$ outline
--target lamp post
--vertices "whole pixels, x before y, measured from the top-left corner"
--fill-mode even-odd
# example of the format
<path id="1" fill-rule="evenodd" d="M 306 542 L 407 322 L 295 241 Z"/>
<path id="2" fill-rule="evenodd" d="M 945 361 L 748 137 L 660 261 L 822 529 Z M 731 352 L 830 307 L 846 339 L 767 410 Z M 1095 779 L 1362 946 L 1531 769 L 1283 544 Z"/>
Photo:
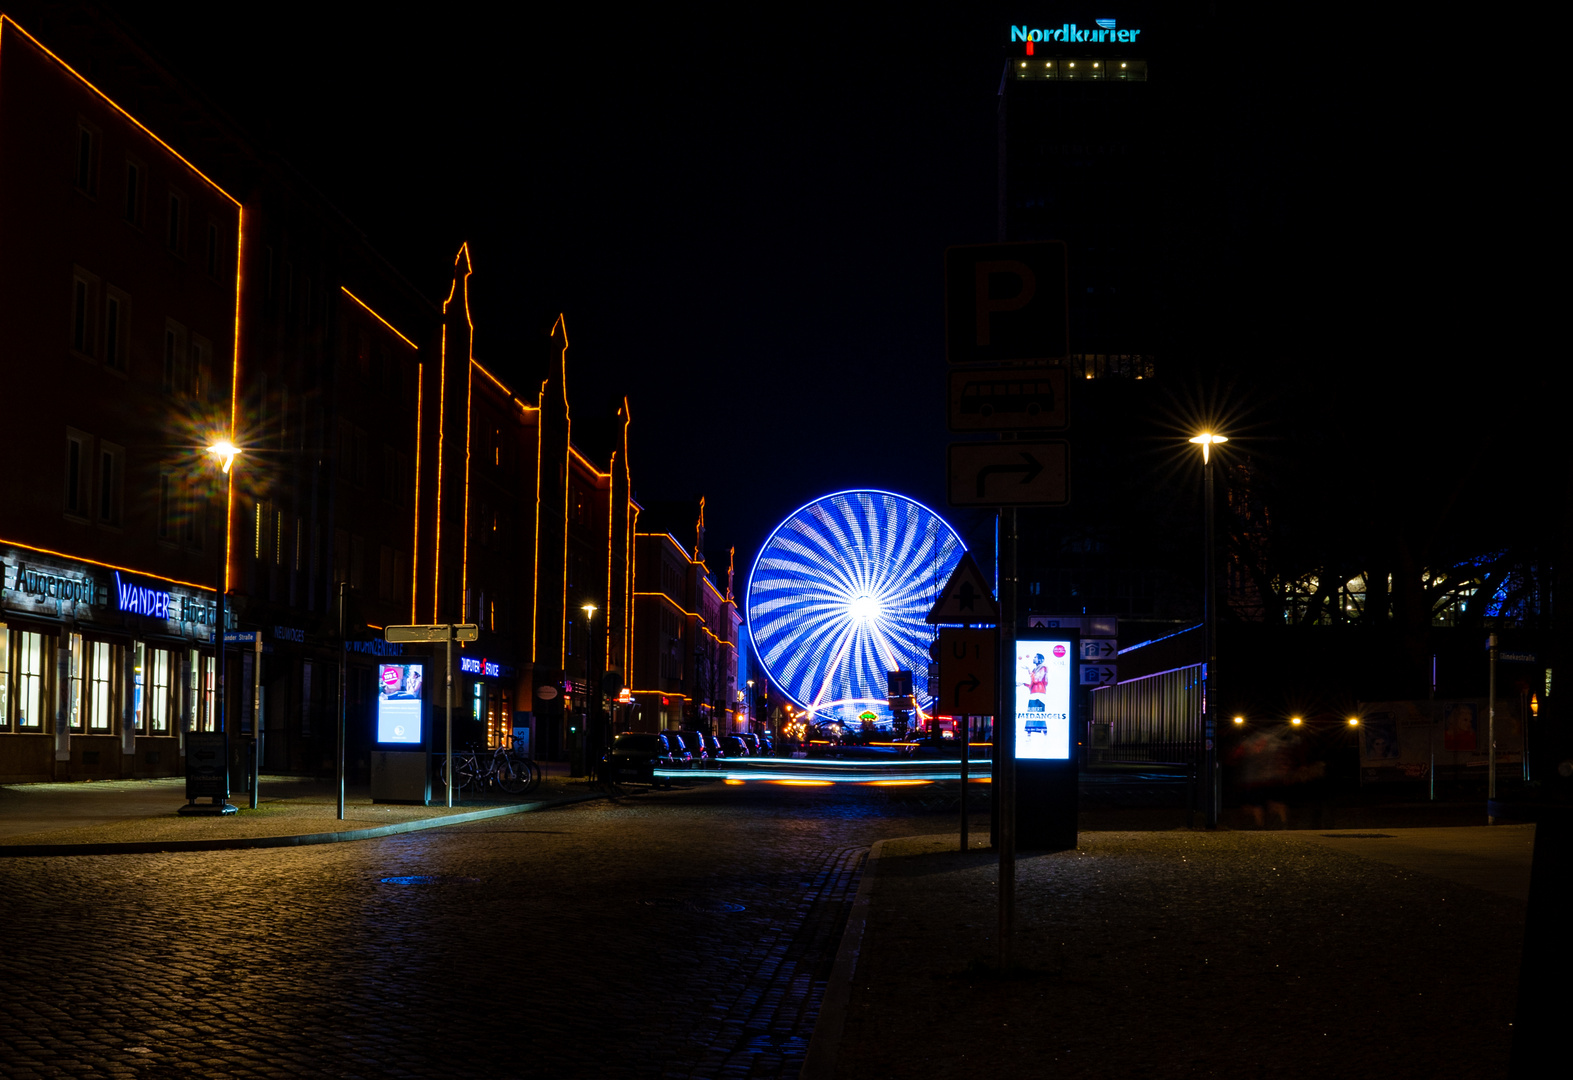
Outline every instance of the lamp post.
<path id="1" fill-rule="evenodd" d="M 597 607 L 592 603 L 585 603 L 581 606 L 586 616 L 586 647 L 584 663 L 584 679 L 586 692 L 585 717 L 586 773 L 603 782 L 599 750 L 601 738 L 595 709 L 596 691 L 592 674 L 591 658 L 593 649 L 593 617 Z"/>
<path id="2" fill-rule="evenodd" d="M 1204 620 L 1205 658 L 1202 683 L 1202 725 L 1204 745 L 1205 826 L 1210 829 L 1217 827 L 1221 797 L 1221 779 L 1218 772 L 1217 739 L 1213 715 L 1216 675 L 1216 617 L 1214 484 L 1210 461 L 1210 447 L 1229 441 L 1227 437 L 1205 432 L 1191 438 L 1190 442 L 1201 446 L 1204 462 Z"/>
<path id="3" fill-rule="evenodd" d="M 227 773 L 229 768 L 225 684 L 226 653 L 224 637 L 227 620 L 227 563 L 230 540 L 230 516 L 226 484 L 220 483 L 223 526 L 218 554 L 215 587 L 214 646 L 215 650 L 214 727 L 222 736 L 221 766 L 227 775 L 223 790 L 228 791 Z M 220 438 L 205 451 L 213 455 L 220 467 L 222 476 L 228 478 L 235 460 L 241 452 L 228 438 Z M 227 805 L 227 799 L 214 801 Z"/>

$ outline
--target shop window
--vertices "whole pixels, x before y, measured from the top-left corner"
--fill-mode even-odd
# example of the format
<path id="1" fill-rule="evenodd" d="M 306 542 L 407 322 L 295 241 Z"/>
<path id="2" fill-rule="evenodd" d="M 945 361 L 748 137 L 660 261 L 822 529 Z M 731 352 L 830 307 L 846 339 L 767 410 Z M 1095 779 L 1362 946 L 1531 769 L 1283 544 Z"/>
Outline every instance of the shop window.
<path id="1" fill-rule="evenodd" d="M 47 651 L 43 634 L 23 630 L 11 633 L 11 662 L 15 665 L 16 679 L 16 723 L 19 731 L 42 731 L 44 727 L 45 680 L 47 676 Z"/>
<path id="2" fill-rule="evenodd" d="M 68 652 L 67 667 L 67 684 L 65 688 L 65 715 L 68 728 L 73 732 L 83 730 L 83 682 L 84 670 L 83 639 L 81 634 L 69 634 L 67 641 Z"/>
<path id="3" fill-rule="evenodd" d="M 197 669 L 200 676 L 201 705 L 198 731 L 216 731 L 216 669 L 215 658 L 211 656 L 199 656 L 199 665 Z"/>
<path id="4" fill-rule="evenodd" d="M 10 637 L 8 629 L 4 623 L 0 623 L 0 732 L 11 731 L 11 721 L 8 692 L 10 683 L 10 664 L 9 655 Z"/>
<path id="5" fill-rule="evenodd" d="M 113 726 L 112 708 L 114 696 L 112 692 L 112 645 L 106 642 L 90 641 L 86 643 L 85 661 L 88 675 L 87 690 L 87 725 L 89 730 L 97 732 L 109 732 Z"/>
<path id="6" fill-rule="evenodd" d="M 139 710 L 144 725 L 142 729 L 153 735 L 168 735 L 171 724 L 172 652 L 161 649 L 148 649 L 145 681 L 147 689 L 143 703 Z"/>

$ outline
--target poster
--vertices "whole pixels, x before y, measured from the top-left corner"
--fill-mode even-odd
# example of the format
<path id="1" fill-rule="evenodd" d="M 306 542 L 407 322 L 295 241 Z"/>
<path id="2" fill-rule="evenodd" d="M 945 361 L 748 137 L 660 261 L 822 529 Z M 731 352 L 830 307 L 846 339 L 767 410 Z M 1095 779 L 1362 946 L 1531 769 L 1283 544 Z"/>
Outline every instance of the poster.
<path id="1" fill-rule="evenodd" d="M 386 744 L 403 744 L 418 745 L 422 744 L 421 703 L 423 675 L 423 664 L 393 664 L 385 663 L 378 666 L 379 689 L 377 703 L 377 723 L 376 742 Z"/>
<path id="2" fill-rule="evenodd" d="M 1013 693 L 1017 760 L 1042 759 L 1067 760 L 1071 757 L 1070 716 L 1072 682 L 1075 660 L 1069 638 L 1017 640 Z"/>

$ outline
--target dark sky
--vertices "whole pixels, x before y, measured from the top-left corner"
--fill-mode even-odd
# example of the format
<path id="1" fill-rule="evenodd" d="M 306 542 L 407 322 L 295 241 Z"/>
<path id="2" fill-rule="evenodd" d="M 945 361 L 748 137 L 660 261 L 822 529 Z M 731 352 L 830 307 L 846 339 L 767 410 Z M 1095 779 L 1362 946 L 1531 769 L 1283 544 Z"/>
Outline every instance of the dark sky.
<path id="1" fill-rule="evenodd" d="M 849 486 L 887 487 L 943 507 L 942 252 L 946 245 L 995 239 L 995 111 L 1003 45 L 1012 21 L 1057 24 L 1063 11 L 1038 4 L 937 4 L 613 9 L 610 5 L 434 6 L 408 18 L 318 3 L 184 7 L 124 2 L 116 7 L 163 60 L 293 160 L 422 291 L 440 298 L 460 241 L 472 244 L 478 358 L 519 380 L 558 309 L 567 315 L 576 442 L 603 457 L 617 401 L 631 398 L 635 494 L 647 502 L 708 496 L 712 567 L 735 542 L 741 569 L 776 521 L 806 500 Z M 1503 220 L 1521 212 L 1483 179 L 1503 136 L 1490 127 L 1478 94 L 1417 74 L 1433 30 L 1408 28 L 1403 51 L 1372 53 L 1323 32 L 1339 20 L 1321 5 L 1286 9 L 1223 5 L 1226 43 L 1211 50 L 1227 85 L 1202 114 L 1179 118 L 1201 132 L 1226 130 L 1229 161 L 1200 150 L 1190 159 L 1233 180 L 1209 208 L 1246 254 L 1232 272 L 1259 290 L 1248 299 L 1220 296 L 1200 321 L 1205 346 L 1269 366 L 1304 365 L 1331 408 L 1366 407 L 1390 424 L 1411 422 L 1402 403 L 1368 399 L 1478 353 L 1503 289 L 1492 267 Z M 1284 192 L 1260 226 L 1248 218 L 1267 188 Z M 1165 5 L 1181 21 L 1213 4 Z"/>

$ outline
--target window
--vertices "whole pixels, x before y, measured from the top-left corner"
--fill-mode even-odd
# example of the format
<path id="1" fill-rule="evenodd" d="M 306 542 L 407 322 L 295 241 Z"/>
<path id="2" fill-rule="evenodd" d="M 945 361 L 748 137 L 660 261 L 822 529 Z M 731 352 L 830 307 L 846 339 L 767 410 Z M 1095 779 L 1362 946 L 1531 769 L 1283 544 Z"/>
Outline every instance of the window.
<path id="1" fill-rule="evenodd" d="M 400 502 L 398 459 L 396 450 L 392 446 L 385 444 L 383 448 L 382 465 L 383 496 L 388 502 L 396 504 Z"/>
<path id="2" fill-rule="evenodd" d="M 91 435 L 68 428 L 65 465 L 64 510 L 69 515 L 85 518 L 89 495 L 87 489 Z"/>
<path id="3" fill-rule="evenodd" d="M 123 215 L 125 221 L 134 226 L 142 225 L 145 180 L 144 169 L 140 163 L 128 160 L 126 164 L 126 176 Z"/>
<path id="4" fill-rule="evenodd" d="M 68 655 L 65 718 L 70 731 L 81 731 L 83 723 L 82 708 L 83 703 L 84 649 L 82 634 L 72 633 L 67 638 Z"/>
<path id="5" fill-rule="evenodd" d="M 379 558 L 379 582 L 378 595 L 380 600 L 391 601 L 395 598 L 395 556 L 394 549 L 386 545 L 380 545 Z"/>
<path id="6" fill-rule="evenodd" d="M 99 160 L 99 134 L 97 129 L 85 123 L 79 122 L 78 129 L 76 167 L 76 188 L 88 196 L 96 196 Z"/>
<path id="7" fill-rule="evenodd" d="M 189 479 L 185 491 L 184 506 L 178 518 L 182 528 L 182 541 L 193 550 L 201 550 L 204 543 L 206 512 L 206 499 L 202 489 L 202 482 L 196 479 Z"/>
<path id="8" fill-rule="evenodd" d="M 107 732 L 112 729 L 112 709 L 114 696 L 112 692 L 112 646 L 109 642 L 89 641 L 86 645 L 85 660 L 88 668 L 87 703 L 87 726 L 90 731 Z"/>
<path id="9" fill-rule="evenodd" d="M 170 651 L 161 649 L 146 649 L 146 666 L 138 675 L 139 686 L 146 684 L 146 695 L 138 710 L 139 718 L 139 729 L 155 735 L 167 735 L 170 731 L 172 716 L 172 677 L 173 655 Z M 143 647 L 139 642 L 138 651 L 142 653 Z"/>
<path id="10" fill-rule="evenodd" d="M 10 681 L 9 640 L 9 632 L 5 623 L 0 622 L 0 732 L 9 731 L 11 722 L 8 693 Z"/>
<path id="11" fill-rule="evenodd" d="M 44 692 L 47 652 L 42 634 L 29 631 L 16 631 L 11 634 L 12 656 L 16 672 L 16 689 L 17 729 L 25 731 L 43 731 L 43 710 L 46 697 Z"/>
<path id="12" fill-rule="evenodd" d="M 161 473 L 159 477 L 156 513 L 157 517 L 157 538 L 168 542 L 176 539 L 175 526 L 175 512 L 176 490 L 174 477 L 168 473 Z"/>
<path id="13" fill-rule="evenodd" d="M 200 400 L 205 397 L 211 397 L 213 392 L 212 363 L 212 346 L 206 339 L 196 335 L 192 335 L 188 354 L 190 366 L 189 370 L 190 390 L 193 397 Z"/>
<path id="14" fill-rule="evenodd" d="M 212 731 L 216 729 L 215 700 L 215 684 L 216 668 L 214 656 L 201 656 L 200 661 L 201 711 L 199 731 Z"/>
<path id="15" fill-rule="evenodd" d="M 121 523 L 124 484 L 123 477 L 125 454 L 123 448 L 101 441 L 99 452 L 99 494 L 97 510 L 100 523 L 115 526 Z"/>
<path id="16" fill-rule="evenodd" d="M 173 320 L 166 319 L 163 348 L 164 363 L 163 386 L 168 392 L 182 394 L 188 392 L 190 385 L 189 360 L 186 328 Z"/>
<path id="17" fill-rule="evenodd" d="M 168 196 L 168 214 L 166 236 L 166 242 L 168 249 L 177 255 L 183 255 L 185 248 L 186 224 L 186 200 L 184 196 L 172 190 Z"/>
<path id="18" fill-rule="evenodd" d="M 96 351 L 97 326 L 98 278 L 79 267 L 73 269 L 72 292 L 72 315 L 70 331 L 71 350 L 85 357 L 94 358 Z"/>
<path id="19" fill-rule="evenodd" d="M 219 233 L 217 224 L 210 222 L 207 227 L 206 264 L 206 271 L 209 276 L 216 277 L 219 271 Z"/>
<path id="20" fill-rule="evenodd" d="M 126 293 L 110 285 L 106 290 L 104 321 L 104 349 L 103 360 L 106 367 L 123 373 L 127 370 L 129 355 L 130 300 Z"/>

